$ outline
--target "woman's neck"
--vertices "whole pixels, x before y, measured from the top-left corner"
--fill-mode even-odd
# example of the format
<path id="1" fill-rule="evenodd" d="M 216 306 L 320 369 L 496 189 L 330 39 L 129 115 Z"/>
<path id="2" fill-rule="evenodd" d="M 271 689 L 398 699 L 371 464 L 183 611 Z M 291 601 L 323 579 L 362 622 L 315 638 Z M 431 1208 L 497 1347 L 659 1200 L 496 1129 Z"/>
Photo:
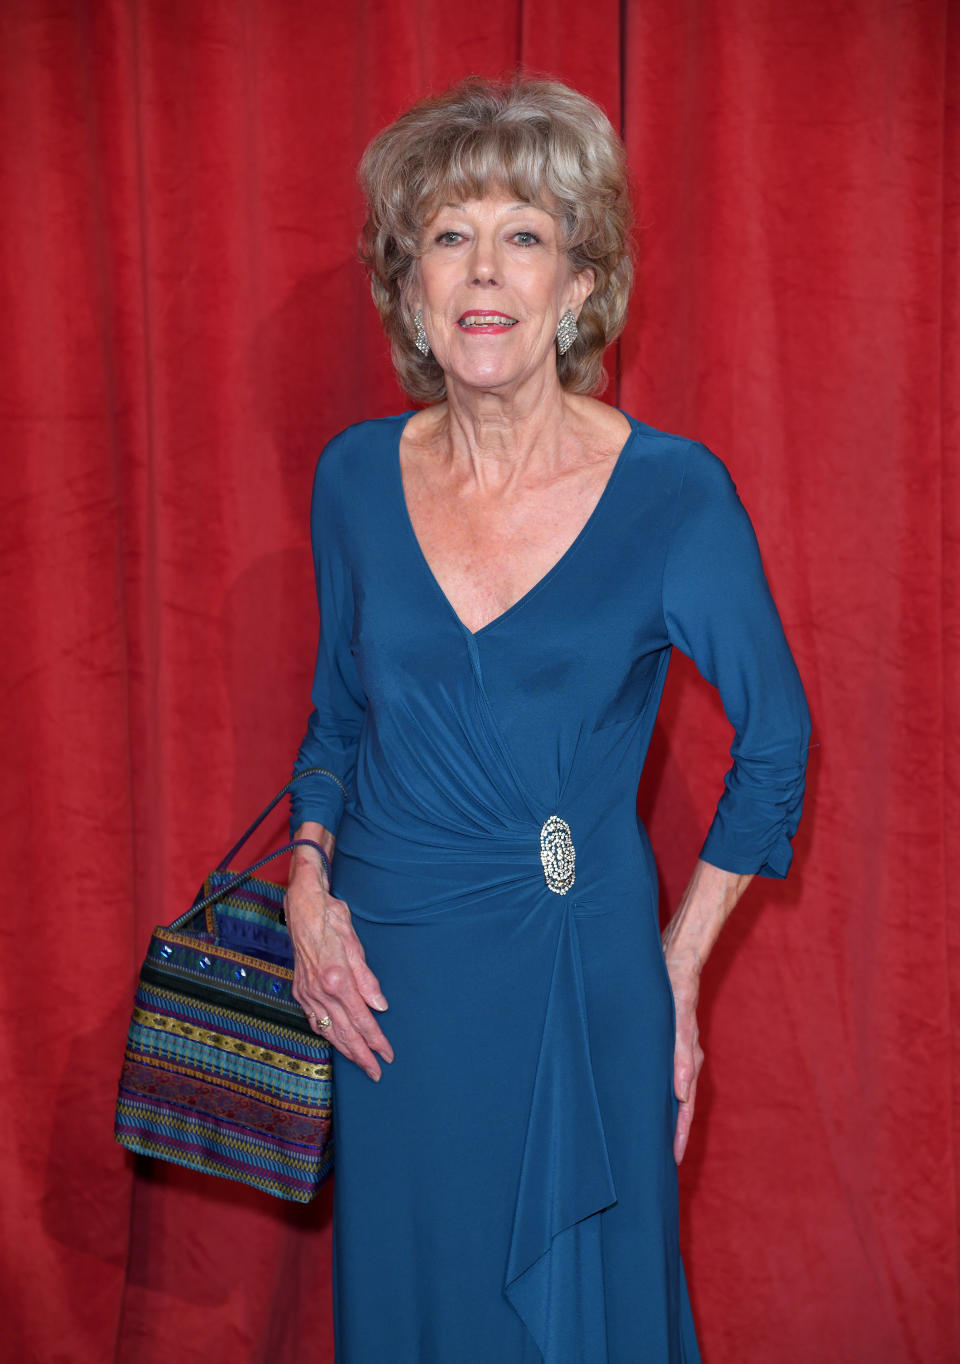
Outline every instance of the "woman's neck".
<path id="1" fill-rule="evenodd" d="M 570 424 L 579 400 L 564 393 L 555 375 L 534 386 L 528 384 L 513 394 L 482 393 L 449 385 L 446 405 L 438 415 L 437 439 L 445 441 L 449 458 L 462 465 L 469 464 L 479 482 L 503 484 L 517 480 L 537 467 L 545 472 L 563 461 L 564 450 L 570 441 Z"/>

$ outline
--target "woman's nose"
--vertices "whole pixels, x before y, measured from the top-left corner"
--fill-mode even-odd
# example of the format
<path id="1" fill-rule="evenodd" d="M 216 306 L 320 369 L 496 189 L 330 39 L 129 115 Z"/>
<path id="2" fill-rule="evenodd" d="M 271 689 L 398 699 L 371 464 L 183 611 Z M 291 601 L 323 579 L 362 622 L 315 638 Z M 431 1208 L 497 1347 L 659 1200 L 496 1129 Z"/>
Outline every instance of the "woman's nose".
<path id="1" fill-rule="evenodd" d="M 478 238 L 471 257 L 470 267 L 471 283 L 478 285 L 496 285 L 499 279 L 500 271 L 495 243 Z"/>

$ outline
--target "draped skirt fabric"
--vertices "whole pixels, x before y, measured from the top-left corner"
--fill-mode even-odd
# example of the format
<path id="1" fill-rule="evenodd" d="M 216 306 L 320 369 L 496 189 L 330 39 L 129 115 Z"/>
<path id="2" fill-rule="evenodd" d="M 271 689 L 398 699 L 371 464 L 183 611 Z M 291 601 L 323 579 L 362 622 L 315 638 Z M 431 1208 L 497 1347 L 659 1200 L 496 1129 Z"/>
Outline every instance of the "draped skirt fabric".
<path id="1" fill-rule="evenodd" d="M 490 889 L 468 913 L 461 904 L 419 915 L 364 917 L 363 872 L 346 856 L 339 860 L 336 891 L 352 905 L 359 936 L 391 1004 L 382 1021 L 397 1054 L 377 1085 L 349 1062 L 336 1061 L 336 1318 L 339 1360 L 351 1364 L 382 1356 L 403 1364 L 534 1364 L 596 1364 L 600 1361 L 694 1361 L 698 1358 L 677 1241 L 677 1187 L 671 1147 L 676 1108 L 672 1092 L 673 1012 L 649 878 L 601 904 L 550 893 L 538 868 L 525 882 L 512 875 L 501 893 Z"/>

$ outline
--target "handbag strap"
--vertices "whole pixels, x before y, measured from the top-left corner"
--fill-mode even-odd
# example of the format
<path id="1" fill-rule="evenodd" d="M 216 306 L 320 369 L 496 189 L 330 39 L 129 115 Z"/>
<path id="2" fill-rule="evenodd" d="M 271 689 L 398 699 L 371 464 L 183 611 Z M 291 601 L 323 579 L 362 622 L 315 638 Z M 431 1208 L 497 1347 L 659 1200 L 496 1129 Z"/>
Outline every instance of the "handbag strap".
<path id="1" fill-rule="evenodd" d="M 299 846 L 319 847 L 312 839 L 296 839 L 260 859 L 236 875 L 208 895 L 202 896 L 203 886 L 191 907 L 169 925 L 170 930 L 178 931 L 184 927 L 200 912 L 213 902 L 225 896 L 267 863 Z M 256 818 L 217 866 L 214 871 L 220 872 L 225 871 L 228 864 L 298 779 L 313 775 L 326 775 L 340 781 L 324 768 L 310 768 L 296 774 L 281 789 Z M 321 848 L 321 856 L 329 869 L 329 864 Z"/>
<path id="2" fill-rule="evenodd" d="M 216 870 L 220 871 L 225 870 L 238 852 L 283 797 L 297 781 L 304 777 L 316 775 L 323 775 L 332 779 L 345 791 L 343 784 L 333 773 L 324 768 L 314 767 L 298 772 L 288 781 L 255 819 L 217 866 Z"/>
<path id="3" fill-rule="evenodd" d="M 299 846 L 310 846 L 317 849 L 318 845 L 313 840 L 293 840 L 274 852 L 265 856 L 244 870 L 238 873 L 227 882 L 203 898 L 198 898 L 189 909 L 169 926 L 171 930 L 178 930 L 209 905 L 227 895 L 241 883 L 248 879 L 251 875 L 269 862 Z"/>

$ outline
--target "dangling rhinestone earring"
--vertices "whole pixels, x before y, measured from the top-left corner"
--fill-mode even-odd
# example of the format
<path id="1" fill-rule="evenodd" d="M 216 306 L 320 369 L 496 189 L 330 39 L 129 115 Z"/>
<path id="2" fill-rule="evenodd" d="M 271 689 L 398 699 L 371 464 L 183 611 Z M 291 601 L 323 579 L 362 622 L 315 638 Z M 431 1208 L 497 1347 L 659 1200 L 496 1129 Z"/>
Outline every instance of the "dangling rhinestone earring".
<path id="1" fill-rule="evenodd" d="M 568 310 L 561 318 L 557 328 L 556 341 L 559 354 L 563 355 L 571 348 L 578 336 L 578 330 L 577 321 L 572 311 Z"/>
<path id="2" fill-rule="evenodd" d="M 430 348 L 423 323 L 423 315 L 421 310 L 418 310 L 414 318 L 415 344 L 418 351 L 424 356 L 429 356 L 430 352 Z"/>

